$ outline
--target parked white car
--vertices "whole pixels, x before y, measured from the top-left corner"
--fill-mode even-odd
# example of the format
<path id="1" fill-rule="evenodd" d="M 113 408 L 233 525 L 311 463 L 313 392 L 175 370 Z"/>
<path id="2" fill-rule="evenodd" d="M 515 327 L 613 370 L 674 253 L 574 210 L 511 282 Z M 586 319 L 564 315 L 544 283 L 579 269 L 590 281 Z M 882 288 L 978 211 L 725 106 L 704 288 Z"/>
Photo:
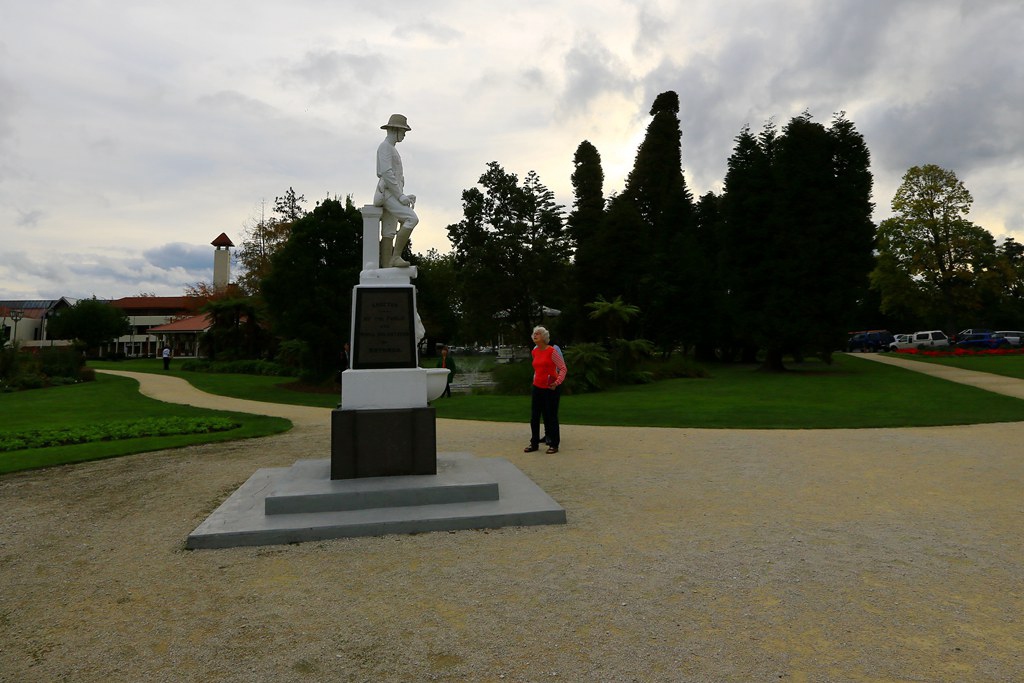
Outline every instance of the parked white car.
<path id="1" fill-rule="evenodd" d="M 916 345 L 913 340 L 914 336 L 913 334 L 896 334 L 894 337 L 894 341 L 889 345 L 888 349 L 891 351 L 896 351 L 901 349 L 916 348 Z"/>
<path id="2" fill-rule="evenodd" d="M 997 331 L 993 334 L 999 335 L 1007 339 L 1012 346 L 1021 346 L 1021 339 L 1024 338 L 1024 331 Z"/>
<path id="3" fill-rule="evenodd" d="M 930 330 L 928 331 L 919 331 L 914 333 L 913 338 L 913 348 L 923 347 L 926 348 L 937 348 L 950 346 L 949 338 L 940 330 Z"/>

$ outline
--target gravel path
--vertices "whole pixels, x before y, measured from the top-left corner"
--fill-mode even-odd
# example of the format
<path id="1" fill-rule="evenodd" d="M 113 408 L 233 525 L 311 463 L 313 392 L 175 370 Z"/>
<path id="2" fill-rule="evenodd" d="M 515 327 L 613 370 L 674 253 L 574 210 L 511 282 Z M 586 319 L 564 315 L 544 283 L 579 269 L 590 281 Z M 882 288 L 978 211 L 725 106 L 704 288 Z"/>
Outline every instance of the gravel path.
<path id="1" fill-rule="evenodd" d="M 184 537 L 256 469 L 329 454 L 329 430 L 323 410 L 258 404 L 260 412 L 288 411 L 298 426 L 287 434 L 241 442 L 178 449 L 0 477 L 0 681 L 653 681 L 1016 681 L 1024 679 L 1023 487 L 1024 423 L 933 428 L 795 431 L 604 428 L 565 426 L 560 455 L 523 454 L 527 425 L 438 421 L 438 449 L 509 458 L 569 511 L 568 525 L 365 538 L 270 547 L 186 552 Z M 232 399 L 202 397 L 171 382 L 144 388 L 146 393 L 238 410 Z"/>

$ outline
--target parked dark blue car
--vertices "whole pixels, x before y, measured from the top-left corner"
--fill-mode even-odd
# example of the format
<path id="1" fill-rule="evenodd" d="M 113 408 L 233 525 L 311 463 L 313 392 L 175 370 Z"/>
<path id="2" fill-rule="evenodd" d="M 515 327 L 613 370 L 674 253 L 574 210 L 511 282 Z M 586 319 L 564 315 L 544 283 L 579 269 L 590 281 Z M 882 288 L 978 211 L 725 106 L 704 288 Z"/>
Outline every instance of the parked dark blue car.
<path id="1" fill-rule="evenodd" d="M 894 336 L 887 330 L 868 330 L 870 331 L 857 332 L 852 334 L 847 343 L 847 352 L 859 351 L 866 352 L 875 352 L 887 350 L 889 346 L 894 340 Z"/>
<path id="2" fill-rule="evenodd" d="M 990 333 L 975 333 L 969 334 L 958 340 L 956 347 L 963 349 L 990 349 L 1005 348 L 1011 345 L 1009 341 L 1003 336 Z"/>

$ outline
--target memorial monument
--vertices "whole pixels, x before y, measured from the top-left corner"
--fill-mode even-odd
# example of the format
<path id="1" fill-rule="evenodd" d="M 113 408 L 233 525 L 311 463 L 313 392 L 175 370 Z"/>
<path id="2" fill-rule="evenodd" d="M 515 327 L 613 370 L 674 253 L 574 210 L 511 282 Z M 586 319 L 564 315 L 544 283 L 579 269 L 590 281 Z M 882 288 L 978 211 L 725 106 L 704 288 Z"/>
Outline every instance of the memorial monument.
<path id="1" fill-rule="evenodd" d="M 405 116 L 394 113 L 383 127 L 388 132 L 377 153 L 377 186 L 372 204 L 363 207 L 362 271 L 353 291 L 351 318 L 351 368 L 343 371 L 341 406 L 331 412 L 330 459 L 300 460 L 289 468 L 266 468 L 258 471 L 187 537 L 187 548 L 215 548 L 286 543 L 356 536 L 525 525 L 566 523 L 565 510 L 513 465 L 500 457 L 477 458 L 467 453 L 436 454 L 436 415 L 429 402 L 444 393 L 449 369 L 419 367 L 418 347 L 425 333 L 416 308 L 416 268 L 400 258 L 418 221 L 414 208 L 416 195 L 406 194 L 404 172 L 396 146 L 411 129 Z"/>
<path id="2" fill-rule="evenodd" d="M 354 287 L 351 329 L 352 367 L 343 373 L 341 407 L 332 414 L 331 479 L 436 473 L 435 410 L 427 404 L 443 392 L 449 370 L 419 368 L 418 346 L 425 333 L 416 308 L 415 269 L 401 257 L 418 219 L 414 209 L 415 195 L 406 194 L 403 164 L 395 146 L 410 129 L 406 116 L 394 113 L 382 128 L 388 133 L 377 149 L 376 166 L 377 181 L 373 205 L 363 206 L 363 265 L 359 284 Z"/>

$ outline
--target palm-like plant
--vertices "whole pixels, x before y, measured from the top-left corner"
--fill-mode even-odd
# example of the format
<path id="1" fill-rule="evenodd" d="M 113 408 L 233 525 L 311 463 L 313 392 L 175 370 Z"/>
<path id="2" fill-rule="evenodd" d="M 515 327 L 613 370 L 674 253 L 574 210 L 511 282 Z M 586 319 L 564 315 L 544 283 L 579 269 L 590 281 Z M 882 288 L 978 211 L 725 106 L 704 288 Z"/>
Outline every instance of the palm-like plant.
<path id="1" fill-rule="evenodd" d="M 608 339 L 621 339 L 623 326 L 640 313 L 640 308 L 636 305 L 625 303 L 620 295 L 611 301 L 606 300 L 602 295 L 598 295 L 598 299 L 585 305 L 592 311 L 587 315 L 592 320 L 604 320 L 608 327 Z"/>

